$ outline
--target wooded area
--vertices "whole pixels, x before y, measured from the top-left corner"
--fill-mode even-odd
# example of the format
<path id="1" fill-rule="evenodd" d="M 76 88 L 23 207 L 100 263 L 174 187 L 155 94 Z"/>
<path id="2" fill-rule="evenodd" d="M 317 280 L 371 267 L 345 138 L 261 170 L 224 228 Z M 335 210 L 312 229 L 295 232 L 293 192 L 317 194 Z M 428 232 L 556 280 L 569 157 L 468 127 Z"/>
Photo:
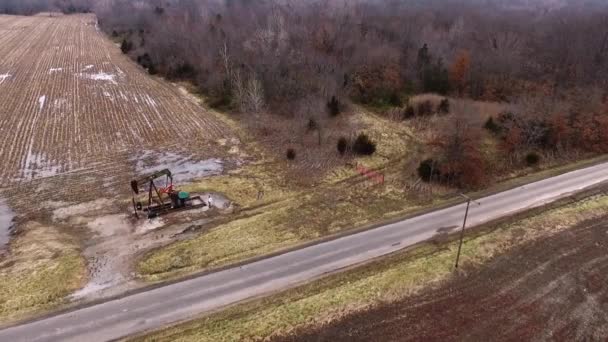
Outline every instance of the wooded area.
<path id="1" fill-rule="evenodd" d="M 543 6 L 544 1 L 539 0 L 537 6 L 525 6 L 515 2 L 488 1 L 481 6 L 478 1 L 334 0 L 299 1 L 295 0 L 198 0 L 156 0 L 150 1 L 111 0 L 94 4 L 102 30 L 121 43 L 122 50 L 150 72 L 173 79 L 191 81 L 208 97 L 210 106 L 248 114 L 264 112 L 284 118 L 310 118 L 313 126 L 322 125 L 323 115 L 334 117 L 354 104 L 367 106 L 398 120 L 409 120 L 450 111 L 448 102 L 435 106 L 428 103 L 413 105 L 409 99 L 416 94 L 431 93 L 460 98 L 515 104 L 514 109 L 479 123 L 464 115 L 453 115 L 447 127 L 431 127 L 437 132 L 430 145 L 434 150 L 432 175 L 421 174 L 422 178 L 437 179 L 464 186 L 484 183 L 487 161 L 480 149 L 481 141 L 489 134 L 500 143 L 499 153 L 512 164 L 524 157 L 529 166 L 541 161 L 538 153 L 565 154 L 575 151 L 602 153 L 608 151 L 608 22 L 608 6 L 595 2 L 563 1 L 562 6 Z"/>

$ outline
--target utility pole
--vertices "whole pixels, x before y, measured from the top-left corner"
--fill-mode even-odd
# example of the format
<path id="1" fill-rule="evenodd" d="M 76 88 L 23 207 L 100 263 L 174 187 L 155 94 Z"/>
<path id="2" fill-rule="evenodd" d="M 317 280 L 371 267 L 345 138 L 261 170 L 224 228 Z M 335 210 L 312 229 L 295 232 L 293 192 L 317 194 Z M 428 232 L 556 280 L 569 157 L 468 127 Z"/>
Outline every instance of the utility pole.
<path id="1" fill-rule="evenodd" d="M 465 213 L 464 220 L 460 236 L 460 240 L 457 254 L 456 258 L 455 267 L 457 269 L 459 265 L 459 260 L 461 252 L 466 224 L 468 216 L 470 206 L 471 202 L 475 202 L 478 206 L 482 204 L 473 200 L 469 197 L 463 194 L 459 195 L 467 200 L 467 204 Z"/>

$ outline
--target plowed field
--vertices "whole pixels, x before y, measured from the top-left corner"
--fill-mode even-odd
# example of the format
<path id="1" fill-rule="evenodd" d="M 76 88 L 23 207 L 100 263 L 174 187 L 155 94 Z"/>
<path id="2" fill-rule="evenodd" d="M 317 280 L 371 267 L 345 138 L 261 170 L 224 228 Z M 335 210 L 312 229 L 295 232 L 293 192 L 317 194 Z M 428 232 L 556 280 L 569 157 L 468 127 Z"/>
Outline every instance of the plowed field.
<path id="1" fill-rule="evenodd" d="M 38 202 L 46 200 L 65 201 L 94 199 L 102 191 L 128 191 L 127 178 L 132 178 L 139 155 L 147 158 L 159 151 L 176 153 L 187 162 L 223 157 L 227 149 L 217 143 L 219 139 L 231 138 L 231 132 L 222 122 L 185 96 L 177 86 L 150 76 L 145 71 L 122 54 L 119 48 L 98 30 L 95 15 L 77 15 L 50 17 L 41 15 L 32 17 L 0 16 L 0 159 L 0 188 L 12 207 L 21 212 L 31 207 L 34 193 Z M 17 185 L 21 191 L 13 191 Z"/>
<path id="2" fill-rule="evenodd" d="M 353 314 L 323 327 L 306 329 L 287 337 L 275 338 L 276 341 L 496 341 L 605 341 L 608 331 L 608 217 L 601 220 L 587 222 L 543 240 L 523 246 L 497 258 L 491 263 L 465 277 L 451 281 L 440 288 L 393 304 L 381 305 L 367 311 Z"/>

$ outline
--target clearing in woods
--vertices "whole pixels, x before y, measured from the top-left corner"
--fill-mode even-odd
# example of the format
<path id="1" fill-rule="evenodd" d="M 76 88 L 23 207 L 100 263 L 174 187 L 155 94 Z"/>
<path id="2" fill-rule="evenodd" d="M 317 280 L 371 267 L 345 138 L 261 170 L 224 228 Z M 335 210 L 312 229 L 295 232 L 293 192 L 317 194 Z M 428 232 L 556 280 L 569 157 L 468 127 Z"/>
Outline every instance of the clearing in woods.
<path id="1" fill-rule="evenodd" d="M 176 172 L 176 182 L 220 174 L 242 160 L 244 155 L 236 156 L 233 151 L 239 142 L 231 129 L 215 114 L 207 112 L 177 86 L 153 77 L 122 54 L 119 48 L 98 30 L 96 17 L 92 15 L 49 16 L 45 15 L 26 17 L 1 15 L 0 21 L 0 175 L 0 321 L 16 319 L 63 302 L 68 294 L 88 283 L 81 296 L 115 285 L 128 278 L 129 269 L 123 262 L 143 248 L 166 242 L 170 235 L 142 237 L 147 232 L 163 225 L 162 221 L 135 224 L 127 216 L 128 181 L 136 175 L 170 165 Z M 9 229 L 13 241 L 8 245 Z"/>

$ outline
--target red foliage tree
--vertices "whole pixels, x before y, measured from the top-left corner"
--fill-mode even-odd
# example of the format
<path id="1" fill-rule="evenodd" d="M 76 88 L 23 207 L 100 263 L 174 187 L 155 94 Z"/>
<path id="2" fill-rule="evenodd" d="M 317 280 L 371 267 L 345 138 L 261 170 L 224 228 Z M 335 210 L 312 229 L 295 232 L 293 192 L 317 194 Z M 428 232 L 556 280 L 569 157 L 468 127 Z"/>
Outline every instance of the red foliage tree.
<path id="1" fill-rule="evenodd" d="M 456 58 L 452 64 L 450 68 L 450 80 L 452 88 L 456 90 L 459 96 L 463 95 L 468 85 L 471 62 L 471 58 L 469 52 L 465 50 L 461 50 L 458 54 Z"/>
<path id="2" fill-rule="evenodd" d="M 488 170 L 485 159 L 480 149 L 481 141 L 481 134 L 479 130 L 468 124 L 462 118 L 457 118 L 449 124 L 449 129 L 442 130 L 443 133 L 436 137 L 431 143 L 435 148 L 440 157 L 439 165 L 442 181 L 452 185 L 467 187 L 477 187 L 486 183 Z"/>

